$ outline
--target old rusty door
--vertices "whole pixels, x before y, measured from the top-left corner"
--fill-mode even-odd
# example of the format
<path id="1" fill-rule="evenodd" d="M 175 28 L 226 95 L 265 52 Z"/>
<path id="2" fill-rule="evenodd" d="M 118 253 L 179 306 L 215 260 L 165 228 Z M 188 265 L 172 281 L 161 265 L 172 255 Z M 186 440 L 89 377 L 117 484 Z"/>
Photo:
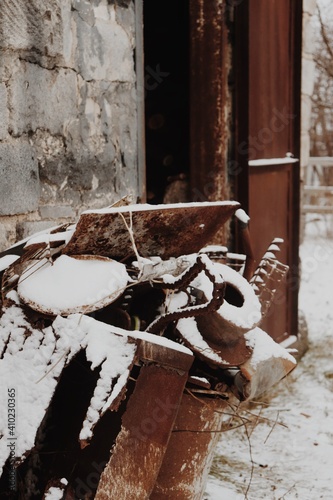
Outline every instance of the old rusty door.
<path id="1" fill-rule="evenodd" d="M 251 218 L 251 231 L 256 259 L 260 258 L 274 236 L 285 238 L 285 245 L 281 259 L 290 266 L 291 272 L 284 290 L 285 299 L 275 306 L 264 326 L 277 341 L 297 331 L 297 302 L 299 198 L 299 161 L 273 162 L 274 158 L 285 158 L 288 152 L 299 158 L 299 126 L 302 0 L 252 0 L 238 1 L 200 0 L 176 2 L 164 1 L 157 4 L 163 5 L 166 13 L 158 22 L 153 8 L 156 2 L 145 1 L 145 53 L 147 70 L 160 68 L 163 72 L 154 88 L 147 88 L 146 103 L 147 136 L 146 141 L 148 190 L 152 196 L 147 198 L 152 204 L 162 201 L 168 179 L 181 175 L 191 178 L 188 199 L 199 201 L 230 198 L 233 188 L 235 198 L 249 211 Z M 182 133 L 180 157 L 173 151 L 158 146 L 157 134 L 161 134 L 170 147 L 177 143 L 168 135 L 168 131 Z M 175 120 L 167 127 L 167 115 L 177 101 L 182 107 L 175 109 Z M 229 39 L 233 39 L 235 57 L 231 63 Z M 234 154 L 229 150 L 230 134 L 234 135 Z M 162 103 L 170 102 L 165 112 L 159 111 Z M 233 101 L 233 117 L 228 116 Z M 156 158 L 161 154 L 160 167 Z M 181 7 L 177 16 L 173 10 Z M 158 185 L 164 174 L 165 182 Z M 162 38 L 161 42 L 156 34 L 156 29 Z M 227 180 L 227 164 L 230 176 Z M 151 73 L 148 82 L 152 82 Z"/>
<path id="2" fill-rule="evenodd" d="M 248 19 L 248 147 L 247 151 L 249 163 L 247 172 L 248 208 L 251 219 L 250 229 L 253 242 L 255 257 L 259 260 L 275 236 L 283 238 L 285 242 L 280 260 L 290 266 L 290 272 L 283 289 L 264 324 L 264 328 L 278 341 L 297 332 L 297 322 L 299 219 L 299 198 L 300 104 L 301 31 L 302 9 L 302 0 L 251 0 L 246 15 Z"/>

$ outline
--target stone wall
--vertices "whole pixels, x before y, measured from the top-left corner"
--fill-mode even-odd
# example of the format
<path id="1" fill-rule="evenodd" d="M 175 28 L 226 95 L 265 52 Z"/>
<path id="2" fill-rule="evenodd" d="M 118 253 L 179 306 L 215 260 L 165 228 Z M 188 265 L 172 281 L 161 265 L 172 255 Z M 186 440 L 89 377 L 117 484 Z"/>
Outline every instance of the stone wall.
<path id="1" fill-rule="evenodd" d="M 138 195 L 136 78 L 134 64 L 135 36 L 134 0 L 0 0 L 0 250 L 17 240 L 46 227 L 77 218 L 78 213 L 87 208 L 107 206 L 125 194 Z"/>

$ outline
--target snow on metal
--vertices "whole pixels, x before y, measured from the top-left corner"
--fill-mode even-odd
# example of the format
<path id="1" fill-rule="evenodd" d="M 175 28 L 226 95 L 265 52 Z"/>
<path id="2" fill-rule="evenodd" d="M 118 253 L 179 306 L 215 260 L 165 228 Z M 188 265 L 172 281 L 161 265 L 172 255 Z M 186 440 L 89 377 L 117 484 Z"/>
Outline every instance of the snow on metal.
<path id="1" fill-rule="evenodd" d="M 55 315 L 59 314 L 65 316 L 78 312 L 85 312 L 86 314 L 106 306 L 122 295 L 130 279 L 127 273 L 125 265 L 104 257 L 81 256 L 71 257 L 62 254 L 54 263 L 46 258 L 31 262 L 19 280 L 17 290 L 21 300 L 35 310 L 41 313 Z"/>
<path id="2" fill-rule="evenodd" d="M 91 436 L 93 427 L 101 415 L 119 396 L 126 386 L 130 366 L 133 362 L 136 350 L 136 343 L 128 340 L 109 331 L 106 337 L 105 332 L 96 330 L 92 332 L 84 328 L 84 322 L 80 322 L 80 315 L 67 319 L 58 316 L 51 326 L 44 329 L 33 328 L 22 311 L 14 292 L 9 296 L 17 302 L 6 309 L 0 320 L 0 379 L 18 391 L 20 414 L 14 436 L 7 424 L 7 405 L 0 404 L 0 465 L 1 471 L 9 455 L 8 441 L 15 436 L 16 457 L 21 458 L 33 448 L 36 434 L 54 393 L 58 379 L 63 369 L 80 350 L 85 350 L 87 358 L 91 363 L 91 369 L 101 367 L 99 379 L 86 418 L 83 423 L 81 438 L 86 440 Z"/>
<path id="3" fill-rule="evenodd" d="M 60 492 L 71 497 L 79 496 L 76 483 L 90 476 L 95 459 L 102 460 L 94 486 L 89 486 L 89 498 L 130 498 L 134 491 L 144 499 L 187 488 L 195 495 L 202 491 L 216 439 L 207 429 L 215 430 L 227 405 L 226 399 L 236 396 L 239 400 L 255 398 L 294 369 L 295 361 L 287 350 L 277 344 L 259 327 L 287 270 L 275 257 L 283 241 L 275 237 L 251 279 L 247 280 L 253 261 L 248 231 L 245 255 L 236 254 L 219 245 L 210 245 L 213 234 L 240 208 L 237 202 L 209 202 L 158 206 L 142 205 L 118 206 L 83 213 L 77 225 L 63 226 L 31 238 L 18 247 L 17 257 L 2 255 L 2 309 L 0 319 L 0 375 L 19 396 L 20 417 L 15 428 L 8 427 L 6 394 L 0 394 L 0 468 L 4 467 L 11 452 L 6 444 L 15 432 L 15 458 L 25 466 L 33 447 L 35 453 L 44 446 L 41 429 L 56 404 L 53 397 L 61 384 L 66 369 L 78 374 L 75 362 L 83 353 L 91 386 L 80 410 L 72 409 L 77 435 L 66 434 L 66 428 L 55 428 L 57 439 L 68 439 L 62 443 L 64 462 L 52 468 L 43 454 L 28 463 L 39 462 L 45 467 L 32 472 L 47 499 Z M 174 438 L 173 431 L 184 427 L 196 431 L 191 437 Z M 238 217 L 245 225 L 249 221 L 244 211 L 238 211 Z M 173 481 L 169 481 L 170 459 L 173 463 Z M 58 483 L 65 476 L 67 483 Z"/>

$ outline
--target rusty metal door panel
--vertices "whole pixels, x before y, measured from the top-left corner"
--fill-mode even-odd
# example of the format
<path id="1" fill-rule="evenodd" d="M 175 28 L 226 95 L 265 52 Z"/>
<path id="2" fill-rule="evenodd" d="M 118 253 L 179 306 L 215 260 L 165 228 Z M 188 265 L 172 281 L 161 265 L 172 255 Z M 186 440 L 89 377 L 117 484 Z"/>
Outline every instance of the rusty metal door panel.
<path id="1" fill-rule="evenodd" d="M 228 404 L 224 401 L 218 399 L 200 398 L 184 394 L 181 405 L 169 443 L 155 487 L 149 500 L 200 500 L 204 492 L 206 482 L 214 454 L 215 446 L 221 435 L 220 431 L 223 412 Z"/>
<path id="2" fill-rule="evenodd" d="M 298 120 L 295 99 L 299 99 L 300 89 L 296 89 L 300 61 L 294 61 L 301 56 L 297 53 L 295 16 L 300 2 L 293 0 L 251 0 L 249 12 L 249 132 L 249 160 L 254 159 L 284 157 L 289 150 L 298 157 L 297 144 L 300 139 L 296 137 L 294 120 Z"/>
<path id="3" fill-rule="evenodd" d="M 289 266 L 290 270 L 284 290 L 281 289 L 281 304 L 276 305 L 262 326 L 278 341 L 289 335 L 296 335 L 298 327 L 298 257 L 299 235 L 299 192 L 300 188 L 299 163 L 279 165 L 273 165 L 272 158 L 285 158 L 287 153 L 292 153 L 296 159 L 300 156 L 300 101 L 302 0 L 251 0 L 248 14 L 249 36 L 249 89 L 248 96 L 249 124 L 247 150 L 249 160 L 258 160 L 271 159 L 267 164 L 249 168 L 248 181 L 248 209 L 251 219 L 250 230 L 257 260 L 261 256 L 268 244 L 275 236 L 284 238 L 285 243 L 279 260 Z M 286 292 L 286 300 L 282 299 L 282 292 Z"/>
<path id="4" fill-rule="evenodd" d="M 135 389 L 129 400 L 127 408 L 122 420 L 122 427 L 117 439 L 109 462 L 102 473 L 96 495 L 96 500 L 118 499 L 125 500 L 141 500 L 148 499 L 152 491 L 159 472 L 179 407 L 184 387 L 188 376 L 187 372 L 164 368 L 160 366 L 152 365 L 142 367 L 136 383 Z"/>
<path id="5" fill-rule="evenodd" d="M 291 224 L 292 179 L 295 163 L 290 164 L 259 166 L 250 167 L 250 179 L 249 192 L 251 221 L 250 226 L 251 239 L 253 243 L 253 249 L 255 258 L 258 264 L 274 237 L 284 238 L 285 243 L 281 245 L 281 253 L 277 256 L 281 262 L 288 263 L 292 262 L 291 243 L 293 236 L 293 228 Z M 263 322 L 262 328 L 269 333 L 278 342 L 284 339 L 291 331 L 290 313 L 292 308 L 290 288 L 296 284 L 292 282 L 292 275 L 293 269 L 291 269 L 287 281 L 283 283 L 266 318 Z"/>

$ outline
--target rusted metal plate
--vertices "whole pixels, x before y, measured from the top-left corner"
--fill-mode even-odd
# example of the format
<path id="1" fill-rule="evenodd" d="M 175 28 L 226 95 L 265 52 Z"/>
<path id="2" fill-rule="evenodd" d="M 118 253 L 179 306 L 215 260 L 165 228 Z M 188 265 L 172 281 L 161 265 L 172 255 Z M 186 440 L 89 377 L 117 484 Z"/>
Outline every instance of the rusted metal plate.
<path id="1" fill-rule="evenodd" d="M 238 366 L 239 364 L 243 363 L 250 358 L 252 351 L 247 345 L 244 337 L 240 335 L 231 341 L 215 343 L 204 338 L 198 346 L 195 341 L 191 342 L 184 334 L 184 329 L 180 330 L 179 327 L 176 331 L 179 336 L 183 339 L 185 345 L 189 347 L 199 359 L 200 359 L 211 365 L 219 366 L 223 368 Z M 199 328 L 203 326 L 206 319 L 203 317 L 198 317 L 195 321 L 199 320 Z M 191 325 L 189 325 L 189 330 L 191 333 Z M 214 325 L 213 321 L 210 325 Z"/>
<path id="2" fill-rule="evenodd" d="M 298 135 L 300 83 L 301 47 L 300 48 L 302 13 L 302 0 L 252 0 L 249 12 L 249 55 L 250 59 L 249 72 L 249 159 L 274 158 L 282 158 L 289 150 L 296 156 L 298 152 L 299 139 Z"/>
<path id="3" fill-rule="evenodd" d="M 287 350 L 280 345 L 275 343 L 268 334 L 258 327 L 247 334 L 247 337 L 253 347 L 253 354 L 250 359 L 240 366 L 239 370 L 234 374 L 234 382 L 231 387 L 234 393 L 241 401 L 254 399 L 267 392 L 290 372 L 296 367 L 296 360 Z"/>
<path id="4" fill-rule="evenodd" d="M 162 365 L 167 368 L 168 366 L 181 372 L 188 371 L 193 363 L 194 358 L 191 354 L 187 354 L 168 347 L 152 343 L 144 340 L 140 340 L 138 347 L 137 355 L 139 359 L 145 362 L 154 362 Z"/>
<path id="5" fill-rule="evenodd" d="M 198 328 L 208 345 L 225 363 L 221 362 L 219 366 L 236 366 L 245 362 L 245 360 L 249 359 L 252 353 L 251 349 L 247 344 L 242 332 L 237 332 L 223 331 L 223 327 L 226 324 L 221 321 L 221 317 L 216 313 L 211 313 L 208 318 L 201 316 L 197 317 L 196 320 Z M 205 351 L 195 346 L 192 346 L 197 355 L 202 359 L 211 362 L 208 357 L 206 357 Z M 212 333 L 220 333 L 220 338 L 213 341 L 210 338 Z"/>
<path id="6" fill-rule="evenodd" d="M 298 159 L 300 152 L 300 109 L 301 61 L 302 0 L 252 0 L 249 13 L 249 142 L 247 150 L 250 160 L 256 159 L 283 158 L 289 151 Z M 283 166 L 250 167 L 249 178 L 249 214 L 251 218 L 250 229 L 256 258 L 261 257 L 260 247 L 267 245 L 273 236 L 280 236 L 285 239 L 287 256 L 283 260 L 292 270 L 279 300 L 270 311 L 270 317 L 264 320 L 264 328 L 279 342 L 289 335 L 297 334 L 298 328 L 298 282 L 299 210 L 299 164 L 294 164 L 282 169 Z M 282 295 L 286 297 L 284 301 Z"/>
<path id="7" fill-rule="evenodd" d="M 240 400 L 252 400 L 267 392 L 276 384 L 290 373 L 295 368 L 296 364 L 287 359 L 272 356 L 272 357 L 256 365 L 250 359 L 240 367 L 240 371 L 236 377 L 236 381 L 239 391 L 238 396 Z"/>
<path id="8" fill-rule="evenodd" d="M 294 216 L 291 210 L 293 194 L 293 171 L 295 163 L 282 165 L 250 166 L 250 183 L 249 183 L 251 224 L 250 229 L 255 260 L 259 264 L 271 241 L 277 236 L 285 241 L 279 254 L 279 260 L 289 265 L 292 273 L 297 272 L 298 266 L 292 254 L 297 238 L 293 224 Z M 298 333 L 292 328 L 291 318 L 297 314 L 297 308 L 293 309 L 296 281 L 291 275 L 289 280 L 284 282 L 276 295 L 269 313 L 263 321 L 262 326 L 276 341 L 281 341 L 289 335 Z"/>
<path id="9" fill-rule="evenodd" d="M 114 499 L 118 498 L 123 500 L 148 499 L 154 487 L 168 444 L 170 436 L 180 404 L 188 373 L 179 374 L 177 371 L 154 365 L 142 367 L 133 393 L 130 398 L 122 420 L 122 427 L 117 439 L 109 462 L 102 473 L 95 499 L 100 500 Z"/>
<path id="10" fill-rule="evenodd" d="M 216 232 L 234 213 L 239 206 L 238 202 L 226 201 L 225 202 L 164 205 L 135 205 L 83 213 L 80 218 L 74 235 L 64 250 L 67 255 L 91 254 L 100 255 L 117 259 L 124 259 L 135 255 L 131 233 L 140 256 L 147 257 L 157 255 L 164 259 L 197 252 L 210 241 Z M 132 226 L 132 232 L 128 228 Z"/>
<path id="11" fill-rule="evenodd" d="M 220 432 L 224 409 L 227 407 L 228 403 L 220 399 L 202 398 L 195 396 L 184 394 L 167 450 L 150 500 L 198 500 L 202 499 L 216 444 L 220 437 Z"/>
<path id="12" fill-rule="evenodd" d="M 236 188 L 235 194 L 251 217 L 250 230 L 256 260 L 259 262 L 265 248 L 274 236 L 281 236 L 286 240 L 287 260 L 281 259 L 290 266 L 291 272 L 286 289 L 288 296 L 284 303 L 281 292 L 280 304 L 270 311 L 271 316 L 264 324 L 264 328 L 276 339 L 280 341 L 289 334 L 296 334 L 298 327 L 297 303 L 298 293 L 299 199 L 299 166 L 294 165 L 287 181 L 285 170 L 281 165 L 275 175 L 268 176 L 269 167 L 263 167 L 266 176 L 261 176 L 258 168 L 247 165 L 248 160 L 260 159 L 283 158 L 289 151 L 298 159 L 300 152 L 300 104 L 302 9 L 302 0 L 253 0 L 249 2 L 236 2 L 235 17 L 236 41 L 235 64 L 236 76 L 235 141 L 236 159 L 240 167 L 239 175 L 235 176 Z M 282 192 L 282 196 L 277 196 L 278 191 Z M 283 233 L 278 229 L 282 225 Z"/>

